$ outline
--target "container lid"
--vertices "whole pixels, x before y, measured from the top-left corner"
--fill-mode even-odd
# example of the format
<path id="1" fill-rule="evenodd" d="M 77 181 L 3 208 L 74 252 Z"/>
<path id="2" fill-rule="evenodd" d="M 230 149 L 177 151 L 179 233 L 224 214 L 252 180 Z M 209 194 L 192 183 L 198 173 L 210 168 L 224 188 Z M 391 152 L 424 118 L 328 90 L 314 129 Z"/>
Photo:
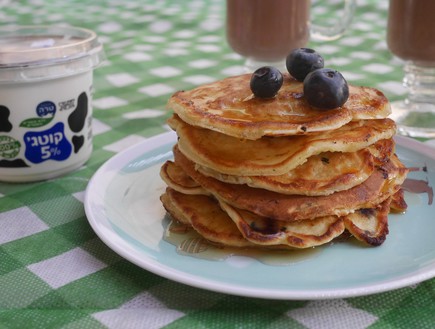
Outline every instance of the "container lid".
<path id="1" fill-rule="evenodd" d="M 14 26 L 0 29 L 0 83 L 11 82 L 21 82 L 52 79 L 76 74 L 93 69 L 101 63 L 104 58 L 104 54 L 102 45 L 93 31 L 75 27 L 53 26 Z"/>

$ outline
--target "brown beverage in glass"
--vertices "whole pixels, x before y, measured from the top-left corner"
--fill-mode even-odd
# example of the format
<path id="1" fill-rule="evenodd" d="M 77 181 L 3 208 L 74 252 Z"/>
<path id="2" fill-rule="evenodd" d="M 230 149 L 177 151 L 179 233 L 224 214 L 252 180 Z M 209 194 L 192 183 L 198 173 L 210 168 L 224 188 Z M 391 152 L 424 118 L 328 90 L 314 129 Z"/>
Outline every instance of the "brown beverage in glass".
<path id="1" fill-rule="evenodd" d="M 339 38 L 349 25 L 352 19 L 355 7 L 355 0 L 343 0 L 344 6 L 334 25 L 328 27 L 315 25 L 310 19 L 311 0 L 227 0 L 227 40 L 231 48 L 237 53 L 246 58 L 245 69 L 250 72 L 263 65 L 272 65 L 285 70 L 285 58 L 293 49 L 306 46 L 310 38 L 321 40 L 331 40 Z"/>
<path id="2" fill-rule="evenodd" d="M 292 49 L 305 46 L 308 42 L 309 36 L 310 1 L 300 0 L 273 0 L 269 1 L 259 0 L 227 0 L 227 40 L 232 49 L 242 56 L 248 57 L 252 57 L 260 61 L 270 61 L 274 62 L 286 57 Z"/>
<path id="3" fill-rule="evenodd" d="M 392 117 L 398 124 L 401 133 L 415 137 L 435 137 L 435 11 L 435 0 L 390 0 L 387 30 L 387 43 L 390 50 L 393 54 L 405 61 L 404 70 L 405 75 L 403 81 L 408 91 L 407 97 L 404 101 L 392 103 L 393 112 Z"/>
<path id="4" fill-rule="evenodd" d="M 390 3 L 388 25 L 387 41 L 390 51 L 401 59 L 433 64 L 435 61 L 435 0 L 391 0 Z"/>

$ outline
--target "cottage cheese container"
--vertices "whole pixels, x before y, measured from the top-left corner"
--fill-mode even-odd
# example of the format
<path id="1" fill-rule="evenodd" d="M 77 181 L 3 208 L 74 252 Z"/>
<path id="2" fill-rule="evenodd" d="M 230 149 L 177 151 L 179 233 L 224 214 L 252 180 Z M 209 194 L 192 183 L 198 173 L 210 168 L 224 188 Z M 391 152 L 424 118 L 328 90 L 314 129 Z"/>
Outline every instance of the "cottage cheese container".
<path id="1" fill-rule="evenodd" d="M 48 179 L 64 174 L 80 167 L 89 159 L 92 151 L 92 109 L 91 105 L 93 84 L 93 69 L 99 65 L 104 57 L 102 45 L 93 31 L 74 27 L 34 26 L 21 26 L 0 29 L 0 181 L 9 182 L 28 182 Z"/>

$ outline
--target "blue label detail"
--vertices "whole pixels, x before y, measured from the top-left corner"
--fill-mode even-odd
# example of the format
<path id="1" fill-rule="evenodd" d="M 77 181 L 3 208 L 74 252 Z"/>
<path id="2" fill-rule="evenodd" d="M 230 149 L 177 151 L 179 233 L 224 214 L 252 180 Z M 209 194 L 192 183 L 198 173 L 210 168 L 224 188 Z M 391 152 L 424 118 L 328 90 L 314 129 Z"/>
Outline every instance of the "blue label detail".
<path id="1" fill-rule="evenodd" d="M 56 106 L 53 102 L 49 101 L 45 101 L 38 104 L 38 106 L 36 108 L 36 112 L 39 117 L 51 116 L 52 118 L 55 114 L 56 110 Z"/>
<path id="2" fill-rule="evenodd" d="M 64 124 L 60 122 L 48 130 L 37 132 L 27 132 L 24 136 L 24 141 L 26 146 L 25 155 L 26 158 L 33 163 L 37 164 L 49 160 L 64 161 L 72 154 L 72 146 L 68 141 L 64 133 Z"/>

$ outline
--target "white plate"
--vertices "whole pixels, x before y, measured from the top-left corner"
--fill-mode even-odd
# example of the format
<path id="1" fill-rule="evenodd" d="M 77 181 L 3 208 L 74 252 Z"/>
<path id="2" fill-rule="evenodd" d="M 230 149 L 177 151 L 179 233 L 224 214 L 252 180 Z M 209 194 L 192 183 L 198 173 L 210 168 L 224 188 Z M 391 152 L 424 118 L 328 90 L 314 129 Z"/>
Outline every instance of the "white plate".
<path id="1" fill-rule="evenodd" d="M 168 220 L 159 198 L 166 186 L 159 177 L 159 168 L 165 160 L 172 158 L 172 147 L 176 140 L 175 133 L 169 132 L 149 139 L 118 154 L 105 163 L 96 173 L 89 183 L 85 198 L 85 208 L 88 219 L 96 234 L 112 249 L 123 257 L 141 267 L 163 277 L 189 285 L 223 293 L 245 296 L 276 299 L 317 299 L 359 296 L 391 290 L 417 283 L 435 276 L 435 205 L 428 205 L 428 194 L 405 194 L 409 207 L 407 214 L 390 215 L 389 224 L 390 232 L 385 243 L 379 247 L 366 247 L 353 242 L 333 243 L 293 263 L 279 266 L 266 264 L 254 258 L 243 256 L 233 256 L 220 260 L 203 259 L 180 254 L 174 245 L 162 239 Z M 403 137 L 397 137 L 397 152 L 402 161 L 409 167 L 426 167 L 427 171 L 411 172 L 409 178 L 428 181 L 431 186 L 435 181 L 435 153 L 433 149 L 419 142 Z"/>

